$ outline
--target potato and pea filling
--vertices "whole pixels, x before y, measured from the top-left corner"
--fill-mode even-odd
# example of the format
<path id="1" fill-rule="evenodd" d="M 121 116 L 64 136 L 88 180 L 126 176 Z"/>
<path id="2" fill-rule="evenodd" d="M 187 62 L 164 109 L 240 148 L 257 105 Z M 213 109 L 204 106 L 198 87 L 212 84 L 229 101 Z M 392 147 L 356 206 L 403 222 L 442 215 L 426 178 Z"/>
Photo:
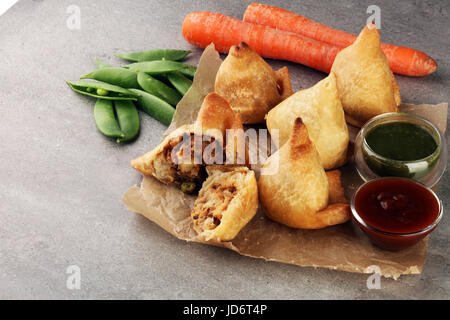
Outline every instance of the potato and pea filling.
<path id="1" fill-rule="evenodd" d="M 203 185 L 195 202 L 191 215 L 194 224 L 194 228 L 200 236 L 206 240 L 228 241 L 234 238 L 239 232 L 251 219 L 255 215 L 258 205 L 258 200 L 255 175 L 254 172 L 245 167 L 234 167 L 210 166 L 206 168 L 208 176 Z"/>
<path id="2" fill-rule="evenodd" d="M 153 163 L 154 169 L 154 176 L 161 181 L 168 183 L 173 183 L 180 186 L 182 192 L 191 193 L 197 191 L 201 184 L 206 179 L 205 166 L 205 160 L 209 163 L 213 162 L 216 152 L 224 152 L 220 143 L 216 142 L 215 138 L 211 137 L 201 142 L 201 148 L 195 152 L 195 136 L 192 132 L 190 135 L 190 143 L 188 147 L 182 146 L 183 142 L 183 135 L 176 136 L 170 139 L 163 149 L 156 156 Z M 209 154 L 205 152 L 205 148 L 213 143 L 215 146 Z M 186 154 L 187 151 L 191 154 Z"/>

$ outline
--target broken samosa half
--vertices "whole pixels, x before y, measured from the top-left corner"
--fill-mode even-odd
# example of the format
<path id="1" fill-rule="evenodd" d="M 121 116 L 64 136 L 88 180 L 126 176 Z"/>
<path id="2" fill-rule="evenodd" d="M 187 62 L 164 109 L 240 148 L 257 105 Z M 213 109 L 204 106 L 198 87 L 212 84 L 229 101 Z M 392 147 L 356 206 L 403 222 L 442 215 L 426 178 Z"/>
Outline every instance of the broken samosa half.
<path id="1" fill-rule="evenodd" d="M 268 111 L 280 102 L 292 94 L 292 89 L 288 71 L 286 67 L 275 72 L 270 65 L 265 62 L 263 58 L 250 48 L 246 43 L 242 42 L 239 46 L 235 45 L 230 48 L 228 55 L 221 65 L 216 76 L 215 85 L 215 92 L 227 99 L 230 103 L 233 110 L 239 113 L 244 124 L 264 123 L 264 118 Z"/>
<path id="2" fill-rule="evenodd" d="M 256 213 L 258 208 L 258 197 L 257 184 L 254 172 L 245 167 L 208 166 L 206 169 L 208 176 L 201 188 L 198 197 L 195 201 L 191 216 L 196 231 L 200 239 L 206 241 L 231 241 L 239 232 L 253 217 Z"/>
<path id="3" fill-rule="evenodd" d="M 235 153 L 236 149 L 226 150 L 225 138 L 227 128 L 236 130 L 236 138 L 243 130 L 242 124 L 239 117 L 231 108 L 226 100 L 214 92 L 205 97 L 194 124 L 181 126 L 169 134 L 156 148 L 142 156 L 131 161 L 131 166 L 138 171 L 146 175 L 151 175 L 163 183 L 180 185 L 183 191 L 190 193 L 197 191 L 206 177 L 205 165 L 217 163 L 225 163 L 231 155 L 234 161 L 229 161 L 233 164 L 238 163 L 245 163 L 245 155 L 241 155 L 239 161 Z"/>
<path id="4" fill-rule="evenodd" d="M 294 120 L 293 130 L 289 140 L 276 153 L 269 157 L 263 167 L 275 165 L 271 162 L 278 161 L 278 170 L 269 175 L 261 175 L 258 183 L 259 197 L 262 209 L 269 218 L 280 223 L 294 228 L 309 229 L 318 229 L 346 222 L 350 217 L 350 207 L 345 198 L 343 189 L 340 182 L 340 172 L 336 170 L 326 173 L 321 165 L 319 156 L 314 145 L 309 138 L 307 128 L 299 117 Z"/>
<path id="5" fill-rule="evenodd" d="M 392 72 L 389 67 L 388 61 L 380 46 L 380 36 L 375 24 L 368 24 L 362 31 L 354 43 L 338 53 L 334 61 L 331 71 L 336 76 L 339 95 L 342 104 L 346 115 L 347 122 L 355 126 L 360 127 L 367 121 L 373 117 L 384 113 L 393 112 L 397 112 L 401 101 L 399 89 Z"/>
<path id="6" fill-rule="evenodd" d="M 338 94 L 335 76 L 331 73 L 329 76 L 310 88 L 303 90 L 297 92 L 279 104 L 269 112 L 266 121 L 269 132 L 274 137 L 274 130 L 278 130 L 278 147 L 282 146 L 289 138 L 292 132 L 292 124 L 297 117 L 301 117 L 302 121 L 307 127 L 310 139 L 314 144 L 319 154 L 322 166 L 327 170 L 342 166 L 347 161 L 347 150 L 349 139 L 349 135 L 344 113 Z"/>

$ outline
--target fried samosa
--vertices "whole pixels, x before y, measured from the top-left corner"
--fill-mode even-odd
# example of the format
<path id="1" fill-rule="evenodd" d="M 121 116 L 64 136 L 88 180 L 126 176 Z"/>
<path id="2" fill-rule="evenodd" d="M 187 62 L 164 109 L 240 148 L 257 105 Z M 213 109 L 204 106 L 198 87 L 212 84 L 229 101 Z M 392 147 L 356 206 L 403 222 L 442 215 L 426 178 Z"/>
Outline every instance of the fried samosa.
<path id="1" fill-rule="evenodd" d="M 234 112 L 227 101 L 217 94 L 211 93 L 205 97 L 194 124 L 181 126 L 172 132 L 155 148 L 151 151 L 140 157 L 131 161 L 131 166 L 138 171 L 146 175 L 152 175 L 160 181 L 166 184 L 173 184 L 180 185 L 183 183 L 195 184 L 198 188 L 207 176 L 204 168 L 206 164 L 221 163 L 225 162 L 227 155 L 225 140 L 226 129 L 241 129 L 237 131 L 240 132 L 243 130 L 239 115 Z M 233 157 L 233 149 L 231 153 Z"/>
<path id="2" fill-rule="evenodd" d="M 290 138 L 276 153 L 269 157 L 263 167 L 272 166 L 271 162 L 279 161 L 278 171 L 270 175 L 261 175 L 258 183 L 259 197 L 262 209 L 270 219 L 294 228 L 309 229 L 318 229 L 348 221 L 350 217 L 350 208 L 348 204 L 335 202 L 346 202 L 340 182 L 339 171 L 332 171 L 326 174 L 321 164 L 317 150 L 309 138 L 307 128 L 300 118 L 296 118 Z"/>
<path id="3" fill-rule="evenodd" d="M 258 197 L 257 184 L 254 172 L 245 167 L 209 166 L 206 169 L 208 177 L 203 184 L 198 197 L 195 202 L 191 215 L 194 224 L 194 228 L 202 240 L 231 241 L 239 232 L 253 217 L 256 213 L 258 208 Z"/>
<path id="4" fill-rule="evenodd" d="M 279 146 L 282 146 L 290 137 L 292 130 L 292 126 L 286 124 L 292 124 L 297 117 L 301 117 L 302 121 L 307 127 L 310 139 L 314 144 L 320 156 L 321 164 L 326 170 L 335 168 L 343 165 L 347 159 L 347 148 L 349 140 L 349 135 L 343 109 L 338 94 L 335 77 L 332 72 L 328 77 L 319 82 L 314 86 L 308 89 L 302 90 L 297 92 L 282 102 L 269 112 L 266 121 L 268 130 L 272 133 L 276 129 L 278 130 L 279 140 Z"/>
<path id="5" fill-rule="evenodd" d="M 388 61 L 380 46 L 380 38 L 379 33 L 375 25 L 369 23 L 362 31 L 354 43 L 338 53 L 334 61 L 331 71 L 336 77 L 339 96 L 345 112 L 347 122 L 355 126 L 360 127 L 371 118 L 377 115 L 390 112 L 397 112 L 401 101 L 399 89 L 392 72 L 389 67 Z"/>
<path id="6" fill-rule="evenodd" d="M 230 103 L 233 110 L 239 113 L 244 124 L 262 123 L 267 112 L 288 96 L 292 94 L 292 89 L 288 72 L 286 66 L 276 72 L 254 51 L 243 41 L 240 45 L 231 47 L 228 55 L 221 65 L 218 71 L 215 82 L 215 92 L 227 99 Z"/>

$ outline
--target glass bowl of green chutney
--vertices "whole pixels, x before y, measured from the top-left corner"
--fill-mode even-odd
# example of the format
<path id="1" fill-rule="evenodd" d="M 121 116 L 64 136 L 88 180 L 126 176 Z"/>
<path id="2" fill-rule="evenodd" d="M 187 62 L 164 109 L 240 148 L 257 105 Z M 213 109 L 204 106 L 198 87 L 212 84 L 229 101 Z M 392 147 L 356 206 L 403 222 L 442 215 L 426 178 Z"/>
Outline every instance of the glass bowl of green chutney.
<path id="1" fill-rule="evenodd" d="M 429 187 L 433 187 L 441 178 L 446 168 L 447 160 L 447 150 L 445 137 L 435 125 L 425 118 L 413 114 L 398 112 L 393 112 L 377 116 L 368 121 L 360 130 L 355 141 L 355 160 L 357 170 L 363 180 L 367 181 L 381 177 L 391 176 L 409 178 L 421 182 Z"/>

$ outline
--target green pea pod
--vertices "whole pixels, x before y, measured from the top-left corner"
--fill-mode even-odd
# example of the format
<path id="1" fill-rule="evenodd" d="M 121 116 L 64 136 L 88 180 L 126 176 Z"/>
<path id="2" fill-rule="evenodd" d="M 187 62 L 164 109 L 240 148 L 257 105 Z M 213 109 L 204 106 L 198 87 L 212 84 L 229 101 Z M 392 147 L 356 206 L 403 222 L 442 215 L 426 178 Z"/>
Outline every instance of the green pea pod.
<path id="1" fill-rule="evenodd" d="M 119 67 L 104 67 L 82 76 L 81 75 L 80 79 L 93 79 L 104 82 L 119 86 L 125 88 L 140 88 L 137 79 L 137 73 L 133 71 Z"/>
<path id="2" fill-rule="evenodd" d="M 93 97 L 102 99 L 115 100 L 137 100 L 139 94 L 123 88 L 118 86 L 107 83 L 98 81 L 92 81 L 87 80 L 83 81 L 66 81 L 71 88 L 76 92 Z"/>
<path id="3" fill-rule="evenodd" d="M 111 65 L 104 63 L 98 59 L 96 58 L 94 58 L 94 60 L 96 64 L 99 69 L 107 67 L 112 67 Z"/>
<path id="4" fill-rule="evenodd" d="M 125 138 L 125 136 L 118 124 L 115 117 L 113 104 L 111 100 L 98 99 L 95 105 L 94 110 L 94 116 L 97 127 L 101 133 L 109 137 L 121 139 Z"/>
<path id="5" fill-rule="evenodd" d="M 169 104 L 163 100 L 151 94 L 141 90 L 135 89 L 129 89 L 133 92 L 140 95 L 137 100 L 137 104 L 143 111 L 147 113 L 154 118 L 164 124 L 168 126 L 171 122 L 175 109 Z"/>
<path id="6" fill-rule="evenodd" d="M 158 97 L 164 100 L 170 104 L 176 106 L 182 97 L 180 93 L 176 90 L 168 86 L 164 83 L 143 72 L 138 72 L 137 80 L 142 89 L 149 93 Z"/>
<path id="7" fill-rule="evenodd" d="M 144 51 L 116 54 L 115 56 L 129 61 L 138 62 L 159 60 L 163 60 L 178 61 L 183 59 L 192 52 L 189 50 L 183 50 L 165 49 L 167 50 L 160 49 L 155 50 Z"/>
<path id="8" fill-rule="evenodd" d="M 183 75 L 192 79 L 193 79 L 194 76 L 197 69 L 195 66 L 185 64 L 185 67 L 179 70 L 179 72 L 183 74 Z"/>
<path id="9" fill-rule="evenodd" d="M 135 106 L 132 101 L 115 101 L 114 104 L 118 122 L 121 130 L 125 137 L 121 137 L 116 140 L 118 144 L 119 143 L 133 140 L 138 136 L 140 128 L 140 121 L 138 112 Z"/>
<path id="10" fill-rule="evenodd" d="M 152 61 L 132 63 L 123 67 L 132 71 L 139 72 L 143 72 L 148 73 L 152 75 L 158 74 L 162 74 L 179 70 L 185 68 L 185 64 L 178 62 L 162 60 L 158 60 L 156 61 Z"/>
<path id="11" fill-rule="evenodd" d="M 192 84 L 192 81 L 187 78 L 182 74 L 178 72 L 167 73 L 167 77 L 171 84 L 183 95 L 188 91 Z"/>

